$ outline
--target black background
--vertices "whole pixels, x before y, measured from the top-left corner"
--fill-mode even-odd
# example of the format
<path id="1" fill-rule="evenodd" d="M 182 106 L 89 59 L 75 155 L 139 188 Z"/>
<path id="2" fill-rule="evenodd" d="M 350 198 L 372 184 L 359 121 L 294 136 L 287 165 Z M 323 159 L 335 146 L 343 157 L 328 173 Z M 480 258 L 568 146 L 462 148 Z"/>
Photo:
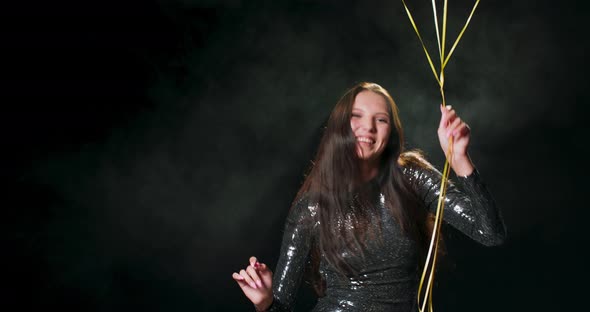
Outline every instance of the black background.
<path id="1" fill-rule="evenodd" d="M 253 309 L 231 277 L 254 254 L 272 267 L 276 264 L 284 218 L 315 149 L 324 120 L 341 94 L 358 81 L 376 81 L 389 90 L 399 106 L 409 148 L 421 148 L 440 169 L 443 160 L 436 138 L 439 97 L 437 87 L 400 1 L 111 1 L 29 3 L 2 9 L 2 190 L 3 300 L 14 312 L 52 308 L 81 311 L 246 311 Z M 578 308 L 586 275 L 582 251 L 586 244 L 586 127 L 587 83 L 585 15 L 580 2 L 534 1 L 483 1 L 446 70 L 447 99 L 473 128 L 471 155 L 502 209 L 510 235 L 503 247 L 481 247 L 450 228 L 444 229 L 449 252 L 435 286 L 435 308 L 445 311 L 560 310 Z M 409 2 L 432 54 L 435 46 L 430 1 Z M 454 39 L 473 2 L 449 1 L 449 37 Z M 313 304 L 313 295 L 303 286 L 297 308 L 307 311 Z"/>

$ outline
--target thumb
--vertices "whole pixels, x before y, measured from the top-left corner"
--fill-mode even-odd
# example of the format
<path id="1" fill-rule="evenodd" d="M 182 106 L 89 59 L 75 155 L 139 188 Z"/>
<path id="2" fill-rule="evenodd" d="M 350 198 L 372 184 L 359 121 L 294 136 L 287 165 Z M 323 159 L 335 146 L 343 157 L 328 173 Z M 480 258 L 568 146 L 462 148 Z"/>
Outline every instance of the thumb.
<path id="1" fill-rule="evenodd" d="M 441 118 L 439 126 L 440 129 L 442 129 L 446 127 L 450 117 L 450 114 L 447 113 L 450 112 L 452 108 L 451 105 L 442 106 L 442 103 L 440 107 L 441 113 Z"/>
<path id="2" fill-rule="evenodd" d="M 257 265 L 257 269 L 260 274 L 263 275 L 268 275 L 268 274 L 272 275 L 272 273 L 270 269 L 268 269 L 267 265 L 263 263 L 261 263 Z"/>
<path id="3" fill-rule="evenodd" d="M 271 281 L 273 276 L 273 275 L 272 271 L 268 268 L 266 264 L 262 263 L 259 263 L 257 267 L 257 271 L 261 278 L 267 281 Z"/>

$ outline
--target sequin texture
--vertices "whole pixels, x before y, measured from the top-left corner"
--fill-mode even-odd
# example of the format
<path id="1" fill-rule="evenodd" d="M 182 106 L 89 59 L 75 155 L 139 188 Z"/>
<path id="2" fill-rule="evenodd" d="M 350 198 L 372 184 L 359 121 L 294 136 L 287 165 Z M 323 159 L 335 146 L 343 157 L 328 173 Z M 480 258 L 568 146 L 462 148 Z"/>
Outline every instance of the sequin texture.
<path id="1" fill-rule="evenodd" d="M 322 258 L 320 265 L 320 273 L 326 281 L 326 296 L 319 299 L 313 311 L 318 312 L 357 311 L 416 311 L 416 296 L 419 277 L 418 249 L 415 243 L 403 233 L 398 223 L 385 208 L 383 195 L 379 194 L 374 203 L 378 206 L 377 213 L 381 214 L 381 235 L 386 244 L 368 243 L 364 251 L 364 259 L 357 259 L 350 255 L 348 260 L 360 267 L 359 274 L 353 277 L 343 277 Z M 449 182 L 445 199 L 444 221 L 478 242 L 486 246 L 498 245 L 504 241 L 506 233 L 505 225 L 491 195 L 482 181 L 476 169 L 470 176 L 457 178 L 457 183 Z M 274 300 L 269 311 L 292 311 L 296 294 L 301 281 L 318 223 L 316 219 L 317 207 L 301 199 L 290 211 L 286 221 L 280 254 L 273 280 L 273 292 Z M 426 166 L 403 166 L 403 173 L 427 208 L 433 213 L 436 209 L 439 195 L 439 189 L 442 176 L 438 170 L 427 164 Z"/>

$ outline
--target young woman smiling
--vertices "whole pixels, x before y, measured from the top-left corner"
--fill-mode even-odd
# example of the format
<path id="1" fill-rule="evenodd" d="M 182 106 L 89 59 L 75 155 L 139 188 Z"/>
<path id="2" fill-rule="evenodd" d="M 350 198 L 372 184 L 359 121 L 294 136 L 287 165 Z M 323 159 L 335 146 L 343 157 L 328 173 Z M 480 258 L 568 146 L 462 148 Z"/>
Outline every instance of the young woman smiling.
<path id="1" fill-rule="evenodd" d="M 431 217 L 437 206 L 441 174 L 416 151 L 404 151 L 403 133 L 397 107 L 387 90 L 375 83 L 363 82 L 349 89 L 337 103 L 330 116 L 311 169 L 291 206 L 286 222 L 279 259 L 274 275 L 266 265 L 251 257 L 247 268 L 233 274 L 233 278 L 258 311 L 289 311 L 293 309 L 295 296 L 306 269 L 311 273 L 312 283 L 320 297 L 313 311 L 415 311 L 419 276 L 432 230 Z M 507 235 L 504 223 L 491 195 L 471 160 L 467 151 L 470 139 L 470 129 L 450 106 L 440 108 L 441 118 L 437 134 L 444 153 L 448 150 L 449 136 L 453 137 L 453 161 L 451 165 L 457 177 L 456 183 L 449 182 L 446 194 L 444 220 L 479 243 L 489 246 L 501 244 Z"/>

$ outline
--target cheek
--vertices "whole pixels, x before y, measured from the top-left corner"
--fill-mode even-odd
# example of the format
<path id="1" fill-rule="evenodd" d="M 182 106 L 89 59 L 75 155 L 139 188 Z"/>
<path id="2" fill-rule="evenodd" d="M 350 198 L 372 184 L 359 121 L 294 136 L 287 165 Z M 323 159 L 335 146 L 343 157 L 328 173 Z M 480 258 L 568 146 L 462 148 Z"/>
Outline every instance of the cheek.
<path id="1" fill-rule="evenodd" d="M 358 127 L 357 122 L 351 119 L 350 124 L 352 132 L 354 133 Z"/>
<path id="2" fill-rule="evenodd" d="M 381 130 L 382 135 L 381 137 L 384 144 L 388 144 L 387 143 L 389 140 L 390 134 L 391 136 L 391 131 L 389 126 L 387 125 L 388 126 L 383 126 Z"/>

